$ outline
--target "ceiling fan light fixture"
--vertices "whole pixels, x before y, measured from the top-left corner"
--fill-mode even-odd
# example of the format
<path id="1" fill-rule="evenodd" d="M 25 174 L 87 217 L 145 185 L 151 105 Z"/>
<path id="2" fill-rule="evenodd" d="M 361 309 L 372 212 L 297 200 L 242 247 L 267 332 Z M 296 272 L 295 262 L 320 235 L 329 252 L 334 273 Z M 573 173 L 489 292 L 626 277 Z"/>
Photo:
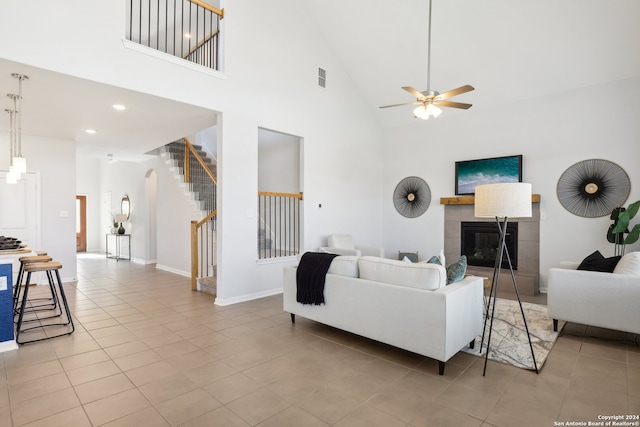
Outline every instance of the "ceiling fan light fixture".
<path id="1" fill-rule="evenodd" d="M 442 110 L 436 106 L 432 104 L 425 104 L 427 105 L 422 105 L 416 108 L 413 112 L 415 116 L 423 120 L 428 120 L 431 116 L 437 118 L 442 112 Z"/>

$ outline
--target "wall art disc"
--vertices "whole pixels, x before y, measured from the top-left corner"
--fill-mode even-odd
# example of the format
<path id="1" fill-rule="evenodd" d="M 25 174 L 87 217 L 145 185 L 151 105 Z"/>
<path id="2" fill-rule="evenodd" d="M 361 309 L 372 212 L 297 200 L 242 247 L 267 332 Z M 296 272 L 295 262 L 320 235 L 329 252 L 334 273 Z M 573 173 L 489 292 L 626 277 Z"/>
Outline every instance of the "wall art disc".
<path id="1" fill-rule="evenodd" d="M 564 208 L 575 215 L 592 218 L 610 215 L 613 209 L 624 204 L 630 194 L 630 180 L 626 172 L 618 165 L 610 161 L 599 159 L 589 159 L 577 163 L 571 166 L 561 175 L 557 185 L 557 196 Z"/>
<path id="2" fill-rule="evenodd" d="M 411 176 L 401 180 L 397 185 L 393 193 L 393 202 L 396 209 L 402 216 L 409 218 L 415 218 L 423 214 L 429 207 L 431 199 L 431 194 L 429 186 L 422 178 Z"/>

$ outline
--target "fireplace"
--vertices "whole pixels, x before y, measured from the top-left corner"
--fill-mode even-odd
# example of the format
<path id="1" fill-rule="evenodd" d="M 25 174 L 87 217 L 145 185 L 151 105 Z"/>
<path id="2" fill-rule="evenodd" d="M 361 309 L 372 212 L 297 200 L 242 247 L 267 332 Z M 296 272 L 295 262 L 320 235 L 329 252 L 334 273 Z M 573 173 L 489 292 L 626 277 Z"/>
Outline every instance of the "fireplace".
<path id="1" fill-rule="evenodd" d="M 495 222 L 461 222 L 461 254 L 466 255 L 468 265 L 483 267 L 494 267 L 500 238 L 498 227 Z M 518 249 L 518 222 L 509 222 L 507 225 L 506 246 L 512 262 L 513 269 L 517 271 Z M 502 268 L 509 268 L 508 262 L 505 255 L 502 261 Z"/>

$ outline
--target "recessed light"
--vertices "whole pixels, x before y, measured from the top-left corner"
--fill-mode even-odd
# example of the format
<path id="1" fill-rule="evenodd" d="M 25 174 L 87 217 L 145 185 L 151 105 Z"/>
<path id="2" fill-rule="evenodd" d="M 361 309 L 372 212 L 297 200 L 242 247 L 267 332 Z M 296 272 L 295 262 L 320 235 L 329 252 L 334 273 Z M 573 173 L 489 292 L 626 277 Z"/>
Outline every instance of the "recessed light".
<path id="1" fill-rule="evenodd" d="M 111 106 L 113 107 L 113 108 L 120 111 L 127 109 L 125 108 L 127 107 L 121 104 L 115 104 Z"/>
<path id="2" fill-rule="evenodd" d="M 86 129 L 86 133 L 91 134 L 95 134 L 98 132 L 94 129 Z"/>

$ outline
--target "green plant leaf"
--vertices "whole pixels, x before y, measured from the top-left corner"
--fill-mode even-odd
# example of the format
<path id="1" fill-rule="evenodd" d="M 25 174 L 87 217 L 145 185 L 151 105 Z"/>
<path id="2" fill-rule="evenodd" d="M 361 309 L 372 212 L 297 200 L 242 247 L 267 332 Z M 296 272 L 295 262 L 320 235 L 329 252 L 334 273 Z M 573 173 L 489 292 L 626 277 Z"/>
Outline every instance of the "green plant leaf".
<path id="1" fill-rule="evenodd" d="M 630 221 L 630 218 L 628 210 L 627 211 L 621 212 L 620 213 L 618 217 L 617 223 L 616 223 L 614 228 L 611 233 L 617 233 L 626 232 Z"/>
<path id="2" fill-rule="evenodd" d="M 640 208 L 640 200 L 629 205 L 626 211 L 630 219 L 634 217 L 637 213 Z"/>
<path id="3" fill-rule="evenodd" d="M 625 244 L 630 244 L 634 243 L 639 240 L 640 234 L 640 224 L 636 224 L 628 235 L 625 240 Z"/>

